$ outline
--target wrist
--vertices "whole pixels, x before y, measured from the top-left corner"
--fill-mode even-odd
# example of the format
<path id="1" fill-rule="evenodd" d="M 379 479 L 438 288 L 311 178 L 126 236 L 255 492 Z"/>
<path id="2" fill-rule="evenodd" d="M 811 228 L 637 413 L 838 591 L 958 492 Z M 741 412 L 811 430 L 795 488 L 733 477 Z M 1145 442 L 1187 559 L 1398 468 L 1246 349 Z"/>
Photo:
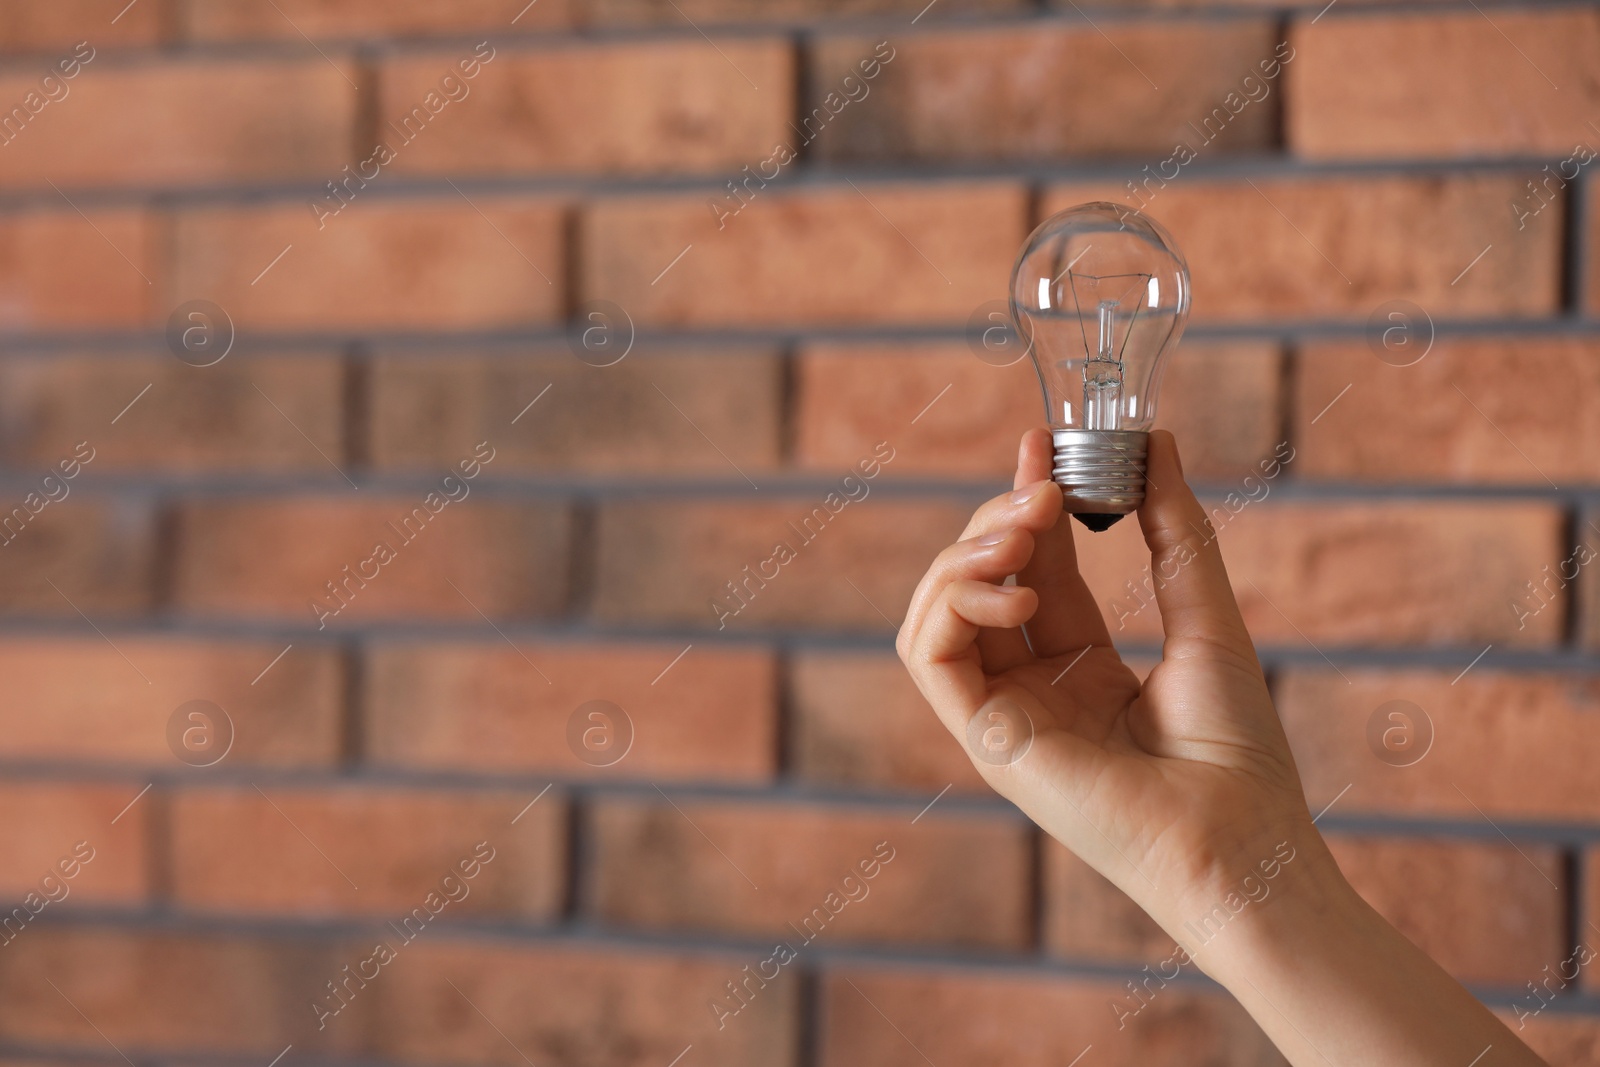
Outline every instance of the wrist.
<path id="1" fill-rule="evenodd" d="M 1310 930 L 1347 925 L 1355 908 L 1364 906 L 1339 869 L 1319 832 L 1307 820 L 1229 850 L 1229 859 L 1216 859 L 1161 922 L 1165 929 L 1204 972 L 1225 984 L 1227 971 L 1254 967 L 1263 952 L 1278 952 L 1303 940 Z"/>
<path id="2" fill-rule="evenodd" d="M 1174 932 L 1169 930 L 1204 972 L 1230 989 L 1236 976 L 1262 973 L 1277 961 L 1303 953 L 1315 938 L 1331 933 L 1348 937 L 1360 930 L 1373 913 L 1348 883 L 1319 833 L 1308 824 L 1301 832 L 1286 836 L 1262 851 L 1262 856 L 1230 885 L 1214 892 L 1209 903 L 1189 905 L 1189 914 Z"/>

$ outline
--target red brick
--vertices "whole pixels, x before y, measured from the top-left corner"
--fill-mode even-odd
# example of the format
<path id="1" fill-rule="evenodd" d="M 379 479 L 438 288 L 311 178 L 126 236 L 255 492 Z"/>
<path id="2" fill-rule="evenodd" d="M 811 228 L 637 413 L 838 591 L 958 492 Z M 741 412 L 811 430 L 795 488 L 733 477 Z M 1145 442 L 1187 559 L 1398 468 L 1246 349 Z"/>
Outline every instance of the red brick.
<path id="1" fill-rule="evenodd" d="M 180 706 L 192 700 L 208 700 L 222 707 L 232 721 L 235 738 L 222 766 L 331 766 L 338 760 L 342 669 L 336 651 L 299 643 L 275 662 L 285 645 L 274 642 L 203 642 L 115 635 L 115 648 L 93 633 L 78 639 L 11 639 L 0 644 L 0 672 L 7 678 L 13 700 L 33 713 L 9 716 L 0 737 L 0 757 L 10 760 L 142 766 L 168 770 L 181 768 L 167 741 L 168 721 Z"/>
<path id="2" fill-rule="evenodd" d="M 450 328 L 493 328 L 548 324 L 561 316 L 561 211 L 554 203 L 479 196 L 466 203 L 460 197 L 429 201 L 356 199 L 336 216 L 319 218 L 311 206 L 322 200 L 258 208 L 201 208 L 179 215 L 176 226 L 176 291 L 182 299 L 207 298 L 222 306 L 239 326 L 278 330 Z"/>
<path id="3" fill-rule="evenodd" d="M 1600 87 L 1591 79 L 1586 58 L 1600 48 L 1600 15 L 1587 10 L 1501 11 L 1491 19 L 1476 10 L 1332 17 L 1318 22 L 1296 21 L 1290 36 L 1297 57 L 1287 68 L 1287 129 L 1291 147 L 1300 155 L 1316 158 L 1410 158 L 1432 156 L 1454 159 L 1502 155 L 1569 156 L 1577 143 L 1595 139 L 1586 119 L 1600 107 Z"/>
<path id="4" fill-rule="evenodd" d="M 812 98 L 799 102 L 819 155 L 828 159 L 994 160 L 1111 155 L 1169 155 L 1176 141 L 1196 137 L 1189 127 L 1206 113 L 1199 101 L 1220 103 L 1231 92 L 1244 99 L 1240 81 L 1273 55 L 1275 28 L 1268 22 L 1237 20 L 1206 24 L 1115 23 L 1102 27 L 1045 23 L 1018 27 L 960 27 L 897 38 L 888 49 L 879 48 L 882 36 L 828 37 L 817 44 L 809 73 Z M 1224 151 L 1271 148 L 1276 124 L 1276 97 L 1249 104 L 1231 119 L 1218 141 Z"/>
<path id="5" fill-rule="evenodd" d="M 1558 583 L 1563 573 L 1570 574 L 1574 564 L 1581 564 L 1585 569 L 1580 571 L 1576 596 L 1578 631 L 1582 644 L 1589 649 L 1600 649 L 1600 572 L 1593 566 L 1594 560 L 1583 562 L 1587 557 L 1582 553 L 1564 555 L 1552 569 L 1558 577 L 1552 582 L 1542 573 L 1534 578 L 1537 584 L 1546 589 Z M 1592 548 L 1596 547 L 1595 535 L 1600 532 L 1600 511 L 1590 510 L 1580 516 L 1581 525 L 1576 528 L 1576 539 Z M 1539 605 L 1539 599 L 1523 602 L 1530 609 Z M 1543 607 L 1541 611 L 1553 611 L 1553 607 Z"/>
<path id="6" fill-rule="evenodd" d="M 895 475 L 922 473 L 985 475 L 1005 479 L 1014 472 L 1019 436 L 1027 427 L 1044 424 L 1040 387 L 1030 358 L 1004 367 L 985 363 L 963 345 L 898 346 L 822 343 L 803 348 L 797 367 L 797 464 L 816 469 L 846 468 L 891 434 L 899 453 L 891 469 Z M 1178 434 L 1187 475 L 1193 479 L 1236 477 L 1270 453 L 1279 439 L 1280 355 L 1271 344 L 1184 344 L 1170 359 L 1162 391 L 1158 422 Z"/>
<path id="7" fill-rule="evenodd" d="M 1600 453 L 1600 424 L 1585 416 L 1600 400 L 1600 345 L 1575 339 L 1525 340 L 1440 340 L 1419 362 L 1402 368 L 1383 361 L 1362 343 L 1313 344 L 1303 351 L 1297 365 L 1294 413 L 1296 442 L 1304 442 L 1295 469 L 1304 477 L 1393 482 L 1481 482 L 1545 486 L 1555 482 L 1592 483 L 1600 474 L 1593 458 Z"/>
<path id="8" fill-rule="evenodd" d="M 0 424 L 4 429 L 3 455 L 11 465 L 49 469 L 68 456 L 87 433 L 100 443 L 90 471 L 292 471 L 330 473 L 321 452 L 336 457 L 343 447 L 342 365 L 328 355 L 289 355 L 258 359 L 233 354 L 212 367 L 191 367 L 166 354 L 124 358 L 64 355 L 0 362 Z"/>
<path id="9" fill-rule="evenodd" d="M 1141 967 L 1147 964 L 1155 967 L 1172 956 L 1176 943 L 1141 908 L 1104 877 L 1053 839 L 1046 838 L 1043 847 L 1044 881 L 1042 891 L 1043 940 L 1050 953 L 1070 959 Z"/>
<path id="10" fill-rule="evenodd" d="M 786 136 L 795 76 L 792 50 L 784 39 L 728 39 L 715 44 L 693 36 L 674 40 L 514 51 L 504 48 L 470 80 L 456 88 L 436 120 L 409 134 L 401 123 L 471 53 L 464 49 L 403 56 L 383 64 L 379 136 L 396 151 L 395 170 L 407 173 L 619 172 L 633 174 L 727 170 L 729 175 L 768 156 L 777 140 Z"/>
<path id="11" fill-rule="evenodd" d="M 0 218 L 0 330 L 26 333 L 61 328 L 77 331 L 148 325 L 156 308 L 155 283 L 162 279 L 155 263 L 156 230 L 149 216 L 135 211 L 93 210 L 81 216 L 73 210 L 49 210 Z"/>
<path id="12" fill-rule="evenodd" d="M 756 189 L 738 215 L 718 217 L 716 196 L 662 196 L 601 202 L 587 209 L 582 222 L 582 296 L 606 299 L 621 305 L 636 323 L 667 326 L 770 326 L 786 324 L 964 323 L 983 301 L 1003 297 L 1011 263 L 1024 236 L 1025 192 L 1018 186 L 994 184 L 919 186 L 870 183 L 793 193 Z M 723 212 L 740 203 L 728 193 Z"/>
<path id="13" fill-rule="evenodd" d="M 620 362 L 603 368 L 587 365 L 565 349 L 530 353 L 523 347 L 490 355 L 456 354 L 384 355 L 371 366 L 371 459 L 377 468 L 447 468 L 480 441 L 493 440 L 499 453 L 485 474 L 576 471 L 635 475 L 644 471 L 737 477 L 722 453 L 737 457 L 738 467 L 748 472 L 770 470 L 780 462 L 782 368 L 775 352 L 759 350 L 701 353 L 639 344 Z"/>
<path id="14" fill-rule="evenodd" d="M 261 914 L 408 916 L 418 908 L 443 920 L 490 916 L 549 921 L 558 912 L 563 894 L 566 808 L 560 795 L 547 795 L 524 810 L 537 793 L 381 788 L 306 788 L 268 785 L 264 787 L 195 788 L 179 791 L 170 802 L 171 893 L 181 907 L 204 911 Z M 425 903 L 430 894 L 448 900 L 437 912 Z"/>
<path id="15" fill-rule="evenodd" d="M 1561 855 L 1557 848 L 1525 842 L 1516 845 L 1493 843 L 1334 836 L 1329 842 L 1339 866 L 1354 888 L 1403 934 L 1462 982 L 1517 988 L 1563 957 L 1565 899 Z M 1461 937 L 1463 930 L 1473 930 L 1472 937 Z"/>
<path id="16" fill-rule="evenodd" d="M 13 909 L 30 893 L 49 900 L 38 917 L 53 916 L 57 909 L 87 904 L 140 904 L 150 892 L 151 880 L 147 856 L 150 845 L 150 806 L 145 804 L 123 811 L 138 792 L 139 786 L 57 781 L 53 782 L 10 782 L 0 785 L 0 807 L 26 816 L 0 823 L 0 856 L 6 857 L 0 887 L 10 923 L 0 935 L 7 940 L 37 933 L 15 923 Z"/>
<path id="17" fill-rule="evenodd" d="M 167 0 L 144 0 L 125 11 L 126 0 L 56 0 L 49 4 L 12 4 L 0 9 L 0 39 L 6 51 L 35 51 L 52 53 L 36 65 L 40 75 L 56 60 L 70 54 L 75 45 L 87 39 L 98 49 L 122 46 L 155 44 L 163 38 L 163 23 Z"/>
<path id="18" fill-rule="evenodd" d="M 369 39 L 373 37 L 408 37 L 565 28 L 573 20 L 570 0 L 540 0 L 519 14 L 517 7 L 495 0 L 454 0 L 447 9 L 429 0 L 275 0 L 273 5 L 261 5 L 249 0 L 183 0 L 187 35 L 197 40 L 242 40 L 281 39 L 301 41 L 301 34 L 318 39 Z"/>
<path id="19" fill-rule="evenodd" d="M 946 1063 L 1003 1063 L 1020 1067 L 1057 1067 L 1093 1045 L 1093 1063 L 1118 1067 L 1176 1067 L 1201 1063 L 1267 1064 L 1281 1062 L 1266 1039 L 1238 1006 L 1224 995 L 1171 987 L 1158 990 L 1145 1007 L 1119 1028 L 1118 1005 L 1133 1011 L 1134 995 L 1117 983 L 1064 979 L 1054 974 L 853 968 L 826 972 L 820 996 L 824 1023 L 819 1060 L 822 1067 L 867 1063 L 889 1067 L 926 1065 L 926 1049 Z"/>
<path id="20" fill-rule="evenodd" d="M 376 993 L 377 1013 L 368 1040 L 373 1057 L 406 1063 L 468 1063 L 506 1067 L 566 1063 L 665 1065 L 691 1045 L 693 1063 L 710 1067 L 738 1067 L 753 1063 L 794 1067 L 799 1036 L 799 987 L 795 978 L 785 973 L 752 996 L 748 1005 L 719 1030 L 708 1007 L 713 997 L 726 996 L 725 983 L 744 978 L 744 965 L 754 971 L 771 950 L 748 954 L 627 952 L 596 944 L 517 946 L 483 940 L 457 943 L 435 942 L 406 950 L 418 958 L 397 962 Z"/>
<path id="21" fill-rule="evenodd" d="M 1584 309 L 1591 313 L 1600 308 L 1600 271 L 1588 271 L 1584 277 L 1583 292 Z M 1587 215 L 1582 239 L 1588 251 L 1592 255 L 1595 249 L 1600 247 L 1600 219 Z M 1587 188 L 1592 192 L 1595 187 L 1591 181 Z"/>
<path id="22" fill-rule="evenodd" d="M 353 65 L 331 63 L 314 54 L 299 60 L 248 61 L 238 58 L 124 65 L 96 56 L 73 79 L 61 82 L 68 94 L 46 104 L 5 148 L 7 162 L 0 186 L 13 187 L 158 186 L 195 186 L 227 181 L 258 181 L 332 177 L 346 161 L 357 108 Z M 20 100 L 39 83 L 32 71 L 0 76 L 0 101 Z"/>
<path id="23" fill-rule="evenodd" d="M 1346 679 L 1326 670 L 1288 670 L 1278 681 L 1275 700 L 1288 731 L 1313 811 L 1328 803 L 1349 784 L 1335 812 L 1448 816 L 1483 825 L 1484 813 L 1495 820 L 1594 819 L 1600 808 L 1588 786 L 1600 751 L 1592 723 L 1600 683 L 1588 676 L 1510 674 L 1493 671 L 1494 652 L 1456 681 L 1459 671 L 1362 671 L 1345 668 Z M 1396 699 L 1410 702 L 1425 711 L 1435 733 L 1432 747 L 1419 762 L 1400 768 L 1383 763 L 1367 746 L 1367 722 L 1381 706 Z"/>
<path id="24" fill-rule="evenodd" d="M 153 592 L 153 513 L 143 502 L 91 496 L 60 496 L 59 482 L 50 487 L 16 488 L 0 501 L 0 612 L 72 619 L 75 624 L 81 621 L 80 611 L 94 619 L 141 614 L 150 608 Z M 35 515 L 27 501 L 39 501 L 47 490 L 59 500 L 43 503 Z"/>
<path id="25" fill-rule="evenodd" d="M 480 623 L 479 610 L 490 616 L 526 618 L 550 616 L 562 609 L 566 595 L 565 559 L 569 536 L 566 510 L 557 503 L 521 504 L 494 501 L 449 503 L 407 541 L 388 524 L 398 524 L 433 495 L 444 496 L 431 489 L 410 495 L 352 501 L 329 497 L 239 501 L 195 501 L 180 506 L 177 516 L 178 555 L 172 600 L 179 609 L 204 615 L 267 618 L 309 626 L 423 616 Z M 312 601 L 334 610 L 341 603 L 326 587 L 337 581 L 345 606 L 334 618 L 324 618 Z M 375 545 L 387 544 L 394 557 L 380 566 L 373 555 Z M 361 568 L 370 574 L 376 566 L 376 575 L 360 585 Z"/>
<path id="26" fill-rule="evenodd" d="M 904 14 L 905 6 L 893 0 L 676 0 L 676 9 L 653 0 L 587 0 L 586 19 L 600 25 L 668 24 L 679 27 L 685 19 L 700 23 L 804 22 L 824 18 Z M 919 16 L 929 22 L 946 17 L 988 12 L 1019 11 L 1027 8 L 1026 0 L 941 0 Z"/>
<path id="27" fill-rule="evenodd" d="M 914 823 L 915 808 L 890 811 L 734 804 L 645 795 L 643 799 L 602 800 L 594 810 L 593 906 L 597 917 L 607 923 L 653 929 L 684 929 L 782 938 L 798 952 L 808 943 L 883 942 L 939 943 L 991 948 L 1022 948 L 1029 937 L 1031 827 L 1010 816 L 952 815 L 933 810 Z M 864 879 L 862 862 L 870 863 L 873 877 Z"/>
<path id="28" fill-rule="evenodd" d="M 317 990 L 346 962 L 335 943 L 159 932 L 131 932 L 105 927 L 32 929 L 0 954 L 0 1024 L 14 1040 L 71 1054 L 101 1055 L 108 1041 L 130 1056 L 159 1049 L 191 1049 L 212 1055 L 236 1053 L 272 1057 L 290 1043 L 305 1051 L 326 1050 L 354 1034 L 334 1028 L 319 1036 L 310 1004 Z"/>
<path id="29" fill-rule="evenodd" d="M 766 651 L 659 645 L 576 646 L 519 642 L 516 651 L 503 645 L 378 644 L 367 652 L 365 752 L 373 763 L 436 771 L 615 775 L 670 779 L 765 781 L 773 775 L 776 749 L 776 674 L 772 655 Z M 632 726 L 634 743 L 619 762 L 596 769 L 575 757 L 568 744 L 568 721 L 579 707 L 591 700 L 609 700 L 623 709 Z"/>
<path id="30" fill-rule="evenodd" d="M 912 683 L 902 664 L 893 655 L 813 652 L 797 654 L 789 667 L 792 713 L 790 742 L 794 773 L 805 779 L 829 783 L 926 792 L 930 797 L 951 784 L 961 791 L 990 793 L 961 746 L 943 726 Z"/>
<path id="31" fill-rule="evenodd" d="M 1559 603 L 1520 623 L 1511 605 L 1546 564 L 1563 559 L 1560 511 L 1540 503 L 1366 502 L 1280 503 L 1271 499 L 1295 470 L 1292 459 L 1276 479 L 1242 483 L 1221 498 L 1206 498 L 1245 620 L 1258 643 L 1372 646 L 1417 645 L 1551 645 L 1560 640 L 1563 613 Z M 1080 564 L 1115 637 L 1159 637 L 1159 614 L 1147 591 L 1135 596 L 1125 583 L 1145 581 L 1150 560 L 1136 524 L 1123 523 L 1102 534 L 1078 536 Z M 1266 503 L 1248 503 L 1250 493 Z"/>
<path id="32" fill-rule="evenodd" d="M 712 501 L 619 501 L 603 505 L 598 516 L 597 571 L 593 612 L 603 622 L 669 622 L 736 631 L 777 624 L 848 628 L 891 635 L 895 631 L 917 582 L 936 553 L 959 535 L 971 510 L 962 505 L 893 499 L 874 503 L 869 482 L 856 482 L 868 487 L 868 497 L 843 506 L 819 531 L 814 519 L 806 542 L 786 524 L 799 525 L 826 501 L 827 492 L 759 504 Z M 763 588 L 756 568 L 771 558 L 780 539 L 796 554 Z M 746 565 L 752 574 L 742 607 L 726 584 L 743 580 Z"/>
<path id="33" fill-rule="evenodd" d="M 1181 173 L 1175 180 L 1144 194 L 1150 214 L 1168 228 L 1185 254 L 1193 277 L 1193 318 L 1200 322 L 1242 322 L 1258 319 L 1365 319 L 1380 305 L 1395 298 L 1413 301 L 1435 318 L 1474 318 L 1534 315 L 1556 311 L 1560 301 L 1562 208 L 1549 207 L 1519 231 L 1508 204 L 1522 193 L 1528 172 L 1450 176 L 1355 176 L 1258 179 L 1239 181 L 1204 180 Z M 1046 200 L 1046 213 L 1088 200 L 1112 200 L 1136 206 L 1141 202 L 1123 185 L 1108 182 L 1055 189 Z"/>

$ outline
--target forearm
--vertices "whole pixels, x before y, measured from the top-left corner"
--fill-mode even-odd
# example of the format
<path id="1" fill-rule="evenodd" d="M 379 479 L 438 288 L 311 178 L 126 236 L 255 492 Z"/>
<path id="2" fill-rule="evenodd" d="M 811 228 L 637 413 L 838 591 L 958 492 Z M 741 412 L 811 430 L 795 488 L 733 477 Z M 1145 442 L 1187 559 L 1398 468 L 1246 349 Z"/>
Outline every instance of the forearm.
<path id="1" fill-rule="evenodd" d="M 1319 840 L 1308 844 L 1305 864 L 1290 865 L 1274 896 L 1223 936 L 1197 951 L 1196 960 L 1205 971 L 1229 989 L 1295 1067 L 1360 1064 L 1366 1067 L 1541 1067 L 1542 1063 L 1507 1027 L 1432 960 L 1379 915 L 1349 887 Z"/>

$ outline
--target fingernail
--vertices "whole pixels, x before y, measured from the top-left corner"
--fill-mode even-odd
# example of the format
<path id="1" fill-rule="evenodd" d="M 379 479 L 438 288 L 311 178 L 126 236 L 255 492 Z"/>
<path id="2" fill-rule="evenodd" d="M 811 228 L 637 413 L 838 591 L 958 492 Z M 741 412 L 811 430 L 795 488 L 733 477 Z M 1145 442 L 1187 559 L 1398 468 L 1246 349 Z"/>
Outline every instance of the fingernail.
<path id="1" fill-rule="evenodd" d="M 1020 592 L 1024 587 L 1013 585 L 1000 585 L 995 588 L 1000 592 L 1010 594 L 1014 594 Z"/>
<path id="2" fill-rule="evenodd" d="M 1021 504 L 1026 502 L 1038 493 L 1043 486 L 1048 483 L 1044 479 L 1017 490 L 1009 498 L 1012 504 Z"/>
<path id="3" fill-rule="evenodd" d="M 999 544 L 1006 540 L 1012 532 L 1010 528 L 991 532 L 983 535 L 977 539 L 977 544 L 981 546 L 991 546 Z"/>

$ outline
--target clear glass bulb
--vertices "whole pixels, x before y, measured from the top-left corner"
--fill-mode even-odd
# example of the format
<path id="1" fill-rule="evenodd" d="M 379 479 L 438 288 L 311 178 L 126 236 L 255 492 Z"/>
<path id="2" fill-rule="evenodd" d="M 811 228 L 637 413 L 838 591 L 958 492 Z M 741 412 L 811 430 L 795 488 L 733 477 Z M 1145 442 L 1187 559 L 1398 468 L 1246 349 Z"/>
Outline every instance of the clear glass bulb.
<path id="1" fill-rule="evenodd" d="M 1011 278 L 1010 307 L 1020 335 L 1027 344 L 1039 376 L 1056 448 L 1054 478 L 1063 487 L 1067 508 L 1093 529 L 1104 529 L 1142 501 L 1147 434 L 1154 421 L 1164 359 L 1177 344 L 1189 312 L 1190 286 L 1187 266 L 1171 235 L 1151 218 L 1110 202 L 1081 204 L 1054 215 L 1033 231 L 1020 252 Z"/>

